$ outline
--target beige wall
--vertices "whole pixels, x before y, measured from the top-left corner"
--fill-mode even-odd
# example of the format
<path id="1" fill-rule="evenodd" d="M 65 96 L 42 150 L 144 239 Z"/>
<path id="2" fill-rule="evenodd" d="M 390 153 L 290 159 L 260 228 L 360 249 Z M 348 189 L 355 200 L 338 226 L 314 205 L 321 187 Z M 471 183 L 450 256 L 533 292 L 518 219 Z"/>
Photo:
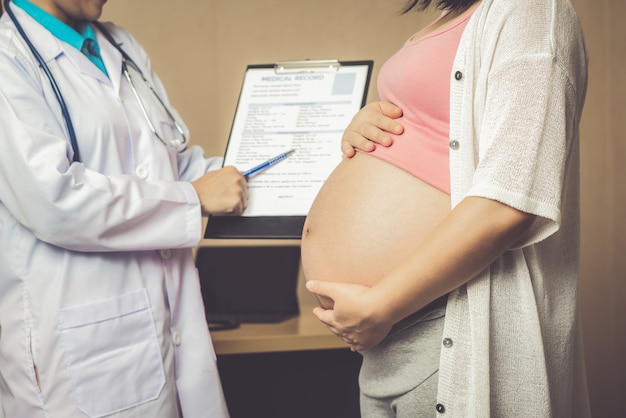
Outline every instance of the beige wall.
<path id="1" fill-rule="evenodd" d="M 104 19 L 109 19 L 130 29 L 150 53 L 154 66 L 168 89 L 171 99 L 191 129 L 193 142 L 202 144 L 209 154 L 223 154 L 246 65 L 270 63 L 281 60 L 302 59 L 374 59 L 376 74 L 380 64 L 426 17 L 398 17 L 393 2 L 386 0 L 368 0 L 364 2 L 340 0 L 295 1 L 279 0 L 178 0 L 174 2 L 142 0 L 112 0 L 106 5 Z"/>
<path id="2" fill-rule="evenodd" d="M 590 52 L 590 83 L 582 127 L 581 195 L 582 201 L 582 233 L 581 296 L 588 371 L 594 416 L 618 416 L 616 411 L 624 411 L 626 404 L 626 305 L 626 225 L 623 214 L 626 203 L 626 141 L 626 83 L 624 79 L 626 28 L 623 21 L 626 11 L 626 2 L 622 0 L 575 0 L 574 2 L 584 27 Z"/>
<path id="3" fill-rule="evenodd" d="M 270 63 L 277 60 L 338 58 L 343 60 L 358 59 L 375 59 L 375 75 L 381 64 L 405 39 L 428 20 L 425 16 L 396 16 L 401 0 L 320 0 L 312 1 L 266 0 L 180 0 L 176 1 L 134 0 L 113 0 L 107 4 L 104 19 L 113 20 L 131 30 L 152 56 L 153 64 L 168 88 L 171 99 L 192 130 L 192 142 L 204 145 L 208 155 L 221 154 L 224 150 L 245 66 L 249 63 Z M 591 397 L 594 415 L 612 417 L 626 408 L 626 326 L 626 228 L 622 213 L 626 200 L 626 165 L 620 159 L 626 158 L 626 82 L 624 77 L 626 28 L 622 21 L 626 13 L 626 0 L 573 0 L 584 26 L 591 55 L 589 92 L 582 128 L 582 260 L 581 299 Z"/>

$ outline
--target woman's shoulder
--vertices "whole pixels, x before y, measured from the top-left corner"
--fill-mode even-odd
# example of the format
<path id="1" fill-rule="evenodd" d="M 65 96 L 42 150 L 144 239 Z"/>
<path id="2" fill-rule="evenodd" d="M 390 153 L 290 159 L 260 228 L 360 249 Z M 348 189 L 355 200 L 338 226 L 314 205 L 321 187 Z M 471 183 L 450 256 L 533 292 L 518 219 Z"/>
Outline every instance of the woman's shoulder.
<path id="1" fill-rule="evenodd" d="M 566 60 L 572 57 L 577 59 L 580 55 L 584 59 L 586 49 L 582 27 L 575 11 L 569 0 L 483 0 L 475 18 L 476 33 L 481 45 L 496 48 L 500 55 L 514 59 L 531 56 L 552 55 L 557 60 Z"/>
<path id="2" fill-rule="evenodd" d="M 570 0 L 482 0 L 479 9 L 483 16 L 493 29 L 498 29 L 498 25 L 493 23 L 499 20 L 503 23 L 510 25 L 516 23 L 522 26 L 528 31 L 545 28 L 544 22 L 549 28 L 553 25 L 573 25 L 577 28 L 581 27 L 578 17 Z"/>

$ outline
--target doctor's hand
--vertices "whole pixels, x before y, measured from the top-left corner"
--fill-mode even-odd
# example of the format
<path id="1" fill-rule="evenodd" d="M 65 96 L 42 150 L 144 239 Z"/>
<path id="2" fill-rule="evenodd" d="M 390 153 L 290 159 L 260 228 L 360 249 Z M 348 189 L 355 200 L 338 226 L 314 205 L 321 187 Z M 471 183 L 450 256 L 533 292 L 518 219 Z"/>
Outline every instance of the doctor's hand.
<path id="1" fill-rule="evenodd" d="M 341 148 L 344 155 L 349 158 L 355 155 L 355 148 L 367 152 L 373 151 L 376 144 L 387 146 L 391 145 L 392 139 L 389 133 L 396 134 L 401 134 L 403 131 L 403 127 L 396 119 L 402 116 L 403 112 L 402 109 L 388 102 L 376 101 L 378 102 L 372 102 L 363 107 L 354 117 L 344 132 L 341 144 Z"/>
<path id="2" fill-rule="evenodd" d="M 385 338 L 394 325 L 375 311 L 374 304 L 370 302 L 370 288 L 363 285 L 312 280 L 306 283 L 306 288 L 320 299 L 325 302 L 322 306 L 314 308 L 313 312 L 316 317 L 327 326 L 330 331 L 349 345 L 352 351 L 359 351 L 372 348 Z"/>
<path id="3" fill-rule="evenodd" d="M 203 215 L 241 215 L 247 206 L 248 202 L 248 194 L 247 183 L 245 179 L 237 169 L 231 166 L 228 166 L 215 171 L 211 171 L 191 183 L 198 195 L 200 200 Z"/>

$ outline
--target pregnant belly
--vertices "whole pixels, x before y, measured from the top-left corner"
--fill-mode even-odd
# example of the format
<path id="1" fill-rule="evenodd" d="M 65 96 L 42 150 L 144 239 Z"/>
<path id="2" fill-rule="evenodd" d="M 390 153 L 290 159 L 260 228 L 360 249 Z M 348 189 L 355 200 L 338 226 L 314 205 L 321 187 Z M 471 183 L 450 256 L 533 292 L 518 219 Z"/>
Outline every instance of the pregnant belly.
<path id="1" fill-rule="evenodd" d="M 450 199 L 448 195 L 387 162 L 363 153 L 358 153 L 352 158 L 343 160 L 325 182 L 314 202 L 305 223 L 301 243 L 303 271 L 306 279 L 355 283 L 371 286 L 407 257 L 434 228 L 450 210 Z"/>

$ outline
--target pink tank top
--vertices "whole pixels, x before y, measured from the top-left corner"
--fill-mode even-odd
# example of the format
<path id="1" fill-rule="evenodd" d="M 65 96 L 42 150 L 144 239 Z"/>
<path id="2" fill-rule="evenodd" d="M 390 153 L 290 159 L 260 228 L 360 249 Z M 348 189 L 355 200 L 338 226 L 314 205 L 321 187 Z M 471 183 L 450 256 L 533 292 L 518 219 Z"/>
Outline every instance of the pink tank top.
<path id="1" fill-rule="evenodd" d="M 416 40 L 408 40 L 400 50 L 387 60 L 381 69 L 378 78 L 379 99 L 399 105 L 403 110 L 403 115 L 398 121 L 405 127 L 402 135 L 392 135 L 394 143 L 389 147 L 378 146 L 370 154 L 386 161 L 412 174 L 423 181 L 450 195 L 449 152 L 449 130 L 450 80 L 453 63 L 462 33 L 471 15 L 469 14 L 461 19 L 444 26 Z"/>

